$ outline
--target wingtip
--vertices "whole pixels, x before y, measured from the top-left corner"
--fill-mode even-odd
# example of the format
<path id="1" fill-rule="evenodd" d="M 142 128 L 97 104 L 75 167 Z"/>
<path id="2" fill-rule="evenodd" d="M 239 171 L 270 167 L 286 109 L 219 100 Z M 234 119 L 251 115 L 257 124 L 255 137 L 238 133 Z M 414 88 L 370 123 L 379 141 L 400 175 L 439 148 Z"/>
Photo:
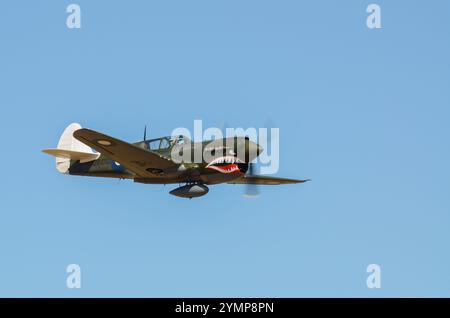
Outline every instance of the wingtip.
<path id="1" fill-rule="evenodd" d="M 91 130 L 87 128 L 82 128 L 75 130 L 73 133 L 74 136 L 78 133 L 76 132 L 80 133 L 79 132 L 87 131 Z"/>
<path id="2" fill-rule="evenodd" d="M 49 151 L 50 153 L 51 149 L 45 149 L 41 150 L 41 152 L 46 154 L 50 154 Z"/>

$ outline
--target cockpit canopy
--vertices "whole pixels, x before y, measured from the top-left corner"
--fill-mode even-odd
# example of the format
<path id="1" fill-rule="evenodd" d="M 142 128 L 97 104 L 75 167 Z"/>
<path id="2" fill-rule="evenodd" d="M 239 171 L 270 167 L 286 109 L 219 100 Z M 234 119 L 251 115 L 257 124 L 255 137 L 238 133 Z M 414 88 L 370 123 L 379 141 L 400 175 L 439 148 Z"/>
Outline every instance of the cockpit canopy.
<path id="1" fill-rule="evenodd" d="M 189 142 L 189 138 L 186 138 L 188 137 L 181 135 L 177 135 L 179 136 L 168 136 L 155 139 L 147 140 L 145 142 L 146 145 L 149 150 L 163 150 L 168 149 L 174 146 L 175 145 L 180 145 Z"/>

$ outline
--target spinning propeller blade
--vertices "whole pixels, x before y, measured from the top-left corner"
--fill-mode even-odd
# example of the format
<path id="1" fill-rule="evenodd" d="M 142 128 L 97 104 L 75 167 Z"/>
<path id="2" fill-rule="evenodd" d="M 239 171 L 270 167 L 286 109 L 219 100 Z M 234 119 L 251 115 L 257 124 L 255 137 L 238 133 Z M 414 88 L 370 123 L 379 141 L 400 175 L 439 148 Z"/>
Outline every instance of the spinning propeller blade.
<path id="1" fill-rule="evenodd" d="M 244 192 L 244 197 L 249 198 L 254 198 L 258 197 L 260 193 L 259 188 L 259 186 L 255 184 L 246 184 L 245 193 Z M 247 171 L 247 175 L 255 175 L 255 168 L 256 168 L 254 163 L 249 163 L 248 169 Z"/>

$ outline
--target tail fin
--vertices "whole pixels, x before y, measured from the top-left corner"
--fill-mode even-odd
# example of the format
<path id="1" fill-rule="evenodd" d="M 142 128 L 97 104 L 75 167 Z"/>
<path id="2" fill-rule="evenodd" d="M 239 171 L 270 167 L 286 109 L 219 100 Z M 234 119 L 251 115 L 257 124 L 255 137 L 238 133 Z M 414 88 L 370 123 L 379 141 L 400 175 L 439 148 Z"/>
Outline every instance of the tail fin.
<path id="1" fill-rule="evenodd" d="M 59 172 L 63 173 L 67 173 L 70 166 L 70 160 L 80 160 L 80 162 L 86 162 L 95 160 L 101 155 L 98 153 L 94 153 L 92 149 L 88 146 L 73 137 L 73 133 L 77 130 L 82 128 L 80 124 L 76 123 L 73 123 L 66 127 L 63 133 L 60 138 L 56 149 L 46 149 L 42 152 L 52 155 L 56 157 L 56 168 Z"/>

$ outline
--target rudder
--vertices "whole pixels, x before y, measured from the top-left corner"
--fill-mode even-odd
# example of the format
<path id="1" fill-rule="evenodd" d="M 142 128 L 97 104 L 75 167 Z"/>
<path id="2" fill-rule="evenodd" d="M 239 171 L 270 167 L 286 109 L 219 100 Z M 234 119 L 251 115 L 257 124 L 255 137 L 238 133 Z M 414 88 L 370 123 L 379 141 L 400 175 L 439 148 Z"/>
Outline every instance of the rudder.
<path id="1" fill-rule="evenodd" d="M 71 159 L 76 159 L 77 161 L 80 157 L 86 157 L 87 161 L 94 160 L 98 157 L 99 154 L 94 153 L 92 149 L 88 146 L 73 137 L 73 133 L 77 130 L 82 128 L 80 124 L 76 123 L 73 123 L 66 127 L 62 134 L 60 138 L 56 149 L 52 149 L 42 150 L 46 153 L 52 155 L 56 157 L 56 169 L 61 173 L 67 173 L 69 169 Z M 64 154 L 64 157 L 58 156 L 58 152 Z M 75 156 L 75 158 L 71 158 L 71 156 Z"/>

